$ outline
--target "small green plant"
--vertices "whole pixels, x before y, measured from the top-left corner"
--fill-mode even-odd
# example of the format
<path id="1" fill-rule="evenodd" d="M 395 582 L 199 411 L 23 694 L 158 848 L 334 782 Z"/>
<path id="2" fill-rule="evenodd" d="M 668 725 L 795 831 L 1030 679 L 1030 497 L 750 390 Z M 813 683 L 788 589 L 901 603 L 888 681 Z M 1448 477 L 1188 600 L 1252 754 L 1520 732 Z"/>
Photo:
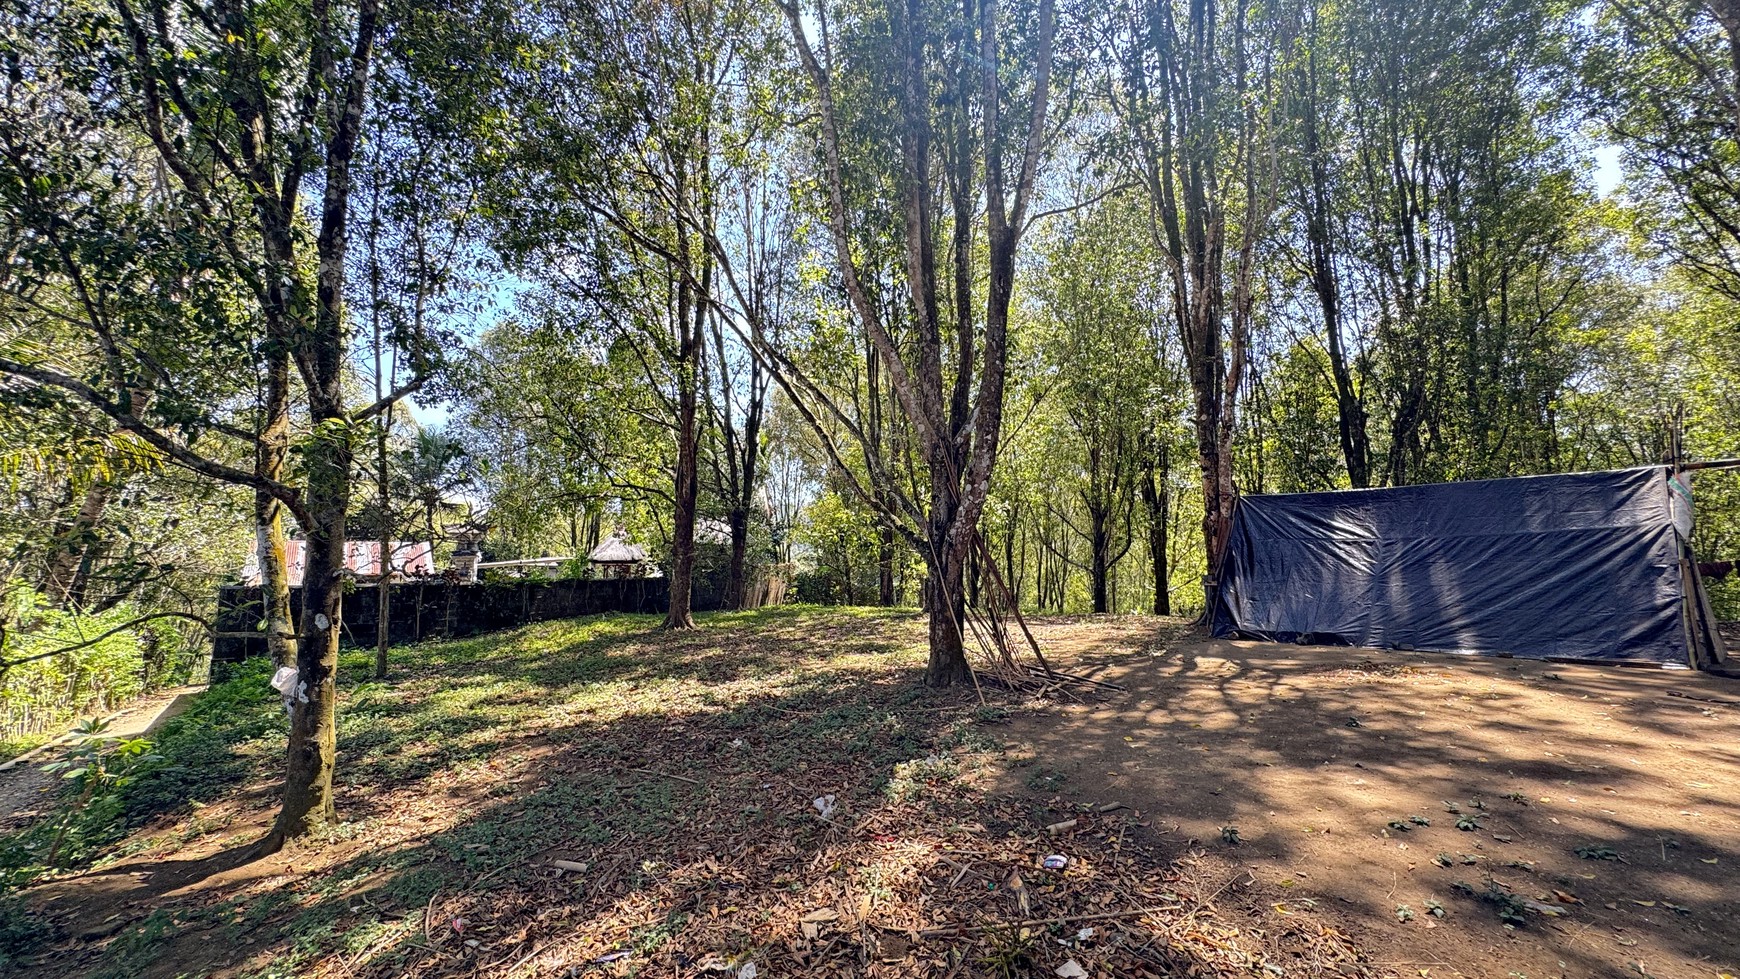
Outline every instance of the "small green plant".
<path id="1" fill-rule="evenodd" d="M 1399 922 L 1405 923 L 1413 919 L 1416 915 L 1415 911 L 1408 904 L 1400 904 L 1395 907 L 1394 912 Z"/>
<path id="2" fill-rule="evenodd" d="M 1427 912 L 1430 916 L 1438 918 L 1443 918 L 1446 912 L 1442 904 L 1438 901 L 1434 899 L 1428 899 L 1423 902 Z"/>
<path id="3" fill-rule="evenodd" d="M 1480 829 L 1479 815 L 1464 815 L 1459 817 L 1456 823 L 1457 829 L 1467 832 L 1471 832 Z"/>
<path id="4" fill-rule="evenodd" d="M 1621 857 L 1616 851 L 1607 846 L 1593 845 L 1585 845 L 1575 848 L 1576 855 L 1583 859 L 1614 861 L 1621 861 Z"/>
<path id="5" fill-rule="evenodd" d="M 72 781 L 78 791 L 77 804 L 66 811 L 49 852 L 48 864 L 55 865 L 67 832 L 79 814 L 127 785 L 141 766 L 161 760 L 161 756 L 151 753 L 152 743 L 144 738 L 121 738 L 106 736 L 109 723 L 91 717 L 74 729 L 80 740 L 65 758 L 42 767 L 47 772 L 62 772 L 62 777 Z"/>
<path id="6" fill-rule="evenodd" d="M 1234 825 L 1220 826 L 1219 833 L 1222 841 L 1230 845 L 1237 845 L 1243 842 L 1238 828 Z"/>
<path id="7" fill-rule="evenodd" d="M 1415 825 L 1422 826 L 1430 826 L 1430 819 L 1421 815 L 1413 815 L 1409 817 L 1409 822 Z"/>
<path id="8" fill-rule="evenodd" d="M 1024 928 L 993 929 L 985 934 L 985 951 L 978 959 L 978 963 L 992 975 L 1008 979 L 1031 974 L 1032 960 L 1037 948 L 1038 940 L 1036 933 Z"/>
<path id="9" fill-rule="evenodd" d="M 1511 926 L 1523 926 L 1526 922 L 1527 902 L 1493 880 L 1488 880 L 1485 891 L 1477 891 L 1472 885 L 1458 880 L 1453 886 L 1453 890 L 1463 895 L 1493 906 L 1502 922 Z"/>
<path id="10" fill-rule="evenodd" d="M 944 754 L 896 763 L 886 789 L 886 795 L 893 801 L 899 802 L 912 801 L 921 797 L 931 790 L 957 779 L 960 773 L 959 762 L 952 756 Z"/>
<path id="11" fill-rule="evenodd" d="M 1027 776 L 1025 783 L 1029 788 L 1038 791 L 1046 791 L 1054 789 L 1067 780 L 1067 775 L 1061 772 L 1039 769 Z"/>

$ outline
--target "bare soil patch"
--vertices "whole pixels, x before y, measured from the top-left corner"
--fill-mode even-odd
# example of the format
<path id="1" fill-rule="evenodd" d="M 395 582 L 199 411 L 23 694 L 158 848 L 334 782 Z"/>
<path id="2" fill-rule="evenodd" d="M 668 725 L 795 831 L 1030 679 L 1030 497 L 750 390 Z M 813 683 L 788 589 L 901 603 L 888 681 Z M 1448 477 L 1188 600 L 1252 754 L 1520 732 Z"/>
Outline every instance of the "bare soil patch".
<path id="1" fill-rule="evenodd" d="M 1740 682 L 1697 674 L 1500 659 L 1202 640 L 1132 618 L 1099 624 L 1051 622 L 1039 631 L 1047 645 L 1075 647 L 1072 666 L 1126 686 L 1128 693 L 1019 715 L 1009 728 L 1037 776 L 1006 779 L 1004 791 L 1055 783 L 1051 797 L 1066 804 L 1122 802 L 1152 814 L 1175 838 L 1255 877 L 1250 896 L 1278 914 L 1312 904 L 1358 940 L 1375 966 L 1408 975 L 1715 977 L 1740 971 Z M 1480 895 L 1506 894 L 1550 908 L 1557 917 L 1523 909 L 1520 925 L 1507 928 L 1496 903 L 1463 892 L 1460 881 Z M 1221 827 L 1236 827 L 1238 844 L 1223 841 Z"/>

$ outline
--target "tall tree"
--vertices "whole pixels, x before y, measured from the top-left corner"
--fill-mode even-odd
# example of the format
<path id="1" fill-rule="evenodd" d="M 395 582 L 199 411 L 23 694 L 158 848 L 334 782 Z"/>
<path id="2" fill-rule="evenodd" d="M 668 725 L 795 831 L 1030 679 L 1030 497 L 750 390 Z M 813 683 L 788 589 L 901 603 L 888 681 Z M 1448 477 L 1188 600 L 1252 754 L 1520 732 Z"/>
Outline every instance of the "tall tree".
<path id="1" fill-rule="evenodd" d="M 867 336 L 911 433 L 929 482 L 920 495 L 908 492 L 865 430 L 862 419 L 808 378 L 782 347 L 759 338 L 785 389 L 823 435 L 841 472 L 852 474 L 854 491 L 923 556 L 927 569 L 924 603 L 930 614 L 928 683 L 944 686 L 966 679 L 964 573 L 992 479 L 1000 438 L 1016 260 L 1047 142 L 1057 21 L 1053 0 L 1011 14 L 996 0 L 960 7 L 909 0 L 868 11 L 825 5 L 813 11 L 783 0 L 781 4 L 815 110 L 814 135 L 829 252 L 856 327 Z M 892 322 L 865 278 L 866 223 L 853 213 L 867 191 L 900 216 L 897 229 L 906 309 Z M 849 468 L 829 426 L 837 422 L 868 460 L 861 479 Z M 985 274 L 982 298 L 976 293 L 974 212 L 983 205 Z M 876 173 L 874 191 L 856 173 Z"/>
<path id="2" fill-rule="evenodd" d="M 302 448 L 304 486 L 212 458 L 137 412 L 131 382 L 163 354 L 137 320 L 113 319 L 101 301 L 126 285 L 107 265 L 67 272 L 86 296 L 83 327 L 93 332 L 111 370 L 104 386 L 44 365 L 7 358 L 0 370 L 65 393 L 102 411 L 175 462 L 202 475 L 254 488 L 290 510 L 308 539 L 282 809 L 262 848 L 270 851 L 335 819 L 331 781 L 335 762 L 335 687 L 353 430 L 401 392 L 357 412 L 347 408 L 343 381 L 348 364 L 348 329 L 343 308 L 352 172 L 367 102 L 369 72 L 383 17 L 379 0 L 254 8 L 228 3 L 115 0 L 91 9 L 62 41 L 92 68 L 61 94 L 70 101 L 102 107 L 104 124 L 145 148 L 164 185 L 172 188 L 184 225 L 169 229 L 198 235 L 240 282 L 269 359 L 281 351 L 299 378 L 311 429 Z M 303 213 L 307 178 L 318 185 L 312 240 Z M 102 170 L 79 169 L 81 191 L 105 191 Z M 282 461 L 276 441 L 248 436 L 262 447 L 256 459 Z M 40 222 L 49 245 L 64 225 L 51 215 Z M 38 175 L 16 172 L 12 186 L 41 187 Z"/>
<path id="3" fill-rule="evenodd" d="M 1155 325 L 1166 317 L 1165 295 L 1152 286 L 1158 266 L 1140 220 L 1140 203 L 1127 196 L 1108 197 L 1066 216 L 1055 217 L 1036 250 L 1045 262 L 1035 275 L 1034 292 L 1041 355 L 1049 384 L 1044 394 L 1053 416 L 1051 486 L 1073 486 L 1075 501 L 1060 493 L 1047 494 L 1046 505 L 1087 544 L 1084 560 L 1078 565 L 1088 576 L 1093 612 L 1112 612 L 1110 590 L 1115 569 L 1136 541 L 1135 510 L 1149 430 L 1156 424 L 1155 411 L 1169 400 L 1158 391 L 1163 383 Z"/>
<path id="4" fill-rule="evenodd" d="M 1627 155 L 1638 180 L 1633 190 L 1654 198 L 1638 214 L 1654 242 L 1695 273 L 1704 284 L 1740 301 L 1740 143 L 1740 6 L 1729 0 L 1637 0 L 1600 4 L 1586 39 L 1583 67 L 1589 103 Z"/>
<path id="5" fill-rule="evenodd" d="M 541 53 L 542 69 L 502 92 L 527 122 L 501 169 L 498 242 L 531 276 L 545 281 L 611 342 L 630 344 L 642 359 L 648 386 L 664 404 L 672 445 L 670 601 L 665 627 L 690 628 L 705 374 L 708 340 L 722 300 L 712 239 L 719 237 L 721 170 L 729 165 L 725 87 L 741 68 L 749 4 L 706 0 L 669 4 L 622 0 L 603 4 L 560 4 L 526 22 L 527 46 Z"/>
<path id="6" fill-rule="evenodd" d="M 1277 192 L 1274 141 L 1277 60 L 1295 32 L 1290 8 L 1201 0 L 1133 0 L 1120 6 L 1112 42 L 1115 65 L 1107 98 L 1124 130 L 1110 139 L 1148 194 L 1151 234 L 1166 261 L 1174 320 L 1194 397 L 1194 423 L 1204 509 L 1202 533 L 1211 573 L 1230 526 L 1235 499 L 1232 442 L 1256 299 L 1259 243 L 1266 238 Z"/>

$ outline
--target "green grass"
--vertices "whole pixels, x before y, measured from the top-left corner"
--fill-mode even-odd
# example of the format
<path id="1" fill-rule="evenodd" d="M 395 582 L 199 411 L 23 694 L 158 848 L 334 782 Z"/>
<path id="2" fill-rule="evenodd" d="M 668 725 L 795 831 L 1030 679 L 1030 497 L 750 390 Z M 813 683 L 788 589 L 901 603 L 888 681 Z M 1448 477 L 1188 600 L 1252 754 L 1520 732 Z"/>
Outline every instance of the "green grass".
<path id="1" fill-rule="evenodd" d="M 370 654 L 347 651 L 341 661 L 336 788 L 343 820 L 313 847 L 351 847 L 348 857 L 271 893 L 182 914 L 174 927 L 203 923 L 231 945 L 270 943 L 273 969 L 296 973 L 328 953 L 361 954 L 378 943 L 390 949 L 430 898 L 490 874 L 511 875 L 552 845 L 584 850 L 629 838 L 672 847 L 698 828 L 725 833 L 814 826 L 813 820 L 766 806 L 766 785 L 820 779 L 850 807 L 945 792 L 959 771 L 949 751 L 983 750 L 996 744 L 978 729 L 1002 721 L 962 691 L 938 695 L 920 685 L 923 635 L 908 612 L 789 607 L 700 617 L 695 633 L 659 633 L 655 616 L 614 615 L 547 623 L 485 636 L 396 647 L 387 681 L 372 681 Z M 263 661 L 237 666 L 156 737 L 160 761 L 98 811 L 74 814 L 64 865 L 80 866 L 143 854 L 172 858 L 180 846 L 225 831 L 239 798 L 269 796 L 281 769 L 284 717 Z M 165 951 L 167 919 L 155 915 L 127 927 L 108 947 L 103 968 L 115 975 L 139 972 Z M 42 876 L 51 819 L 0 840 L 0 870 L 14 886 Z M 464 818 L 432 802 L 440 831 L 398 846 L 365 846 L 402 822 L 405 806 L 451 793 Z M 673 918 L 635 940 L 656 945 L 683 925 Z M 137 828 L 168 817 L 175 828 L 145 837 Z M 655 880 L 662 871 L 652 865 L 635 870 L 637 883 Z"/>
<path id="2" fill-rule="evenodd" d="M 47 743 L 59 734 L 59 728 L 6 739 L 0 737 L 0 762 L 14 758 Z"/>

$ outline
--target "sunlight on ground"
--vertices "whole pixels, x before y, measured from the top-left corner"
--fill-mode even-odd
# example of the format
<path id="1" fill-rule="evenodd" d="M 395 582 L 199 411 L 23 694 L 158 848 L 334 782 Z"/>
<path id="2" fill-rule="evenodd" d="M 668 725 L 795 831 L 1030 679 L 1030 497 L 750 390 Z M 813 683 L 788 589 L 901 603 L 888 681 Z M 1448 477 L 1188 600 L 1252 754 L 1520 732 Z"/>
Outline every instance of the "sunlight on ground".
<path id="1" fill-rule="evenodd" d="M 1713 955 L 1730 939 L 1736 757 L 1709 742 L 1735 715 L 1719 705 L 1685 700 L 1670 717 L 1642 716 L 1632 701 L 1707 678 L 1429 657 L 1373 663 L 1365 652 L 1186 641 L 1179 623 L 1136 617 L 1038 622 L 1035 628 L 1054 659 L 1127 688 L 1053 702 L 923 688 L 923 620 L 910 613 L 790 609 L 706 617 L 695 633 L 657 633 L 653 618 L 621 616 L 547 624 L 470 640 L 398 647 L 387 682 L 366 681 L 366 655 L 350 655 L 340 715 L 339 825 L 318 842 L 260 861 L 244 858 L 273 815 L 282 719 L 257 664 L 215 688 L 159 738 L 173 764 L 123 793 L 124 833 L 93 819 L 68 834 L 88 871 L 44 876 L 25 896 L 45 927 L 11 941 L 42 976 L 558 975 L 683 975 L 755 965 L 760 975 L 1046 975 L 1074 960 L 1091 975 L 1391 976 L 1405 960 L 1445 962 L 1434 974 L 1610 975 L 1639 960 L 1653 977 L 1715 976 Z M 1524 900 L 1576 895 L 1565 922 L 1538 917 L 1511 932 L 1481 897 L 1453 893 L 1457 878 L 1481 892 L 1494 879 Z M 24 879 L 52 827 L 42 823 L 4 841 L 6 865 Z M 1479 796 L 1477 831 L 1461 831 L 1444 807 Z M 1572 846 L 1607 840 L 1628 862 L 1576 859 Z"/>

